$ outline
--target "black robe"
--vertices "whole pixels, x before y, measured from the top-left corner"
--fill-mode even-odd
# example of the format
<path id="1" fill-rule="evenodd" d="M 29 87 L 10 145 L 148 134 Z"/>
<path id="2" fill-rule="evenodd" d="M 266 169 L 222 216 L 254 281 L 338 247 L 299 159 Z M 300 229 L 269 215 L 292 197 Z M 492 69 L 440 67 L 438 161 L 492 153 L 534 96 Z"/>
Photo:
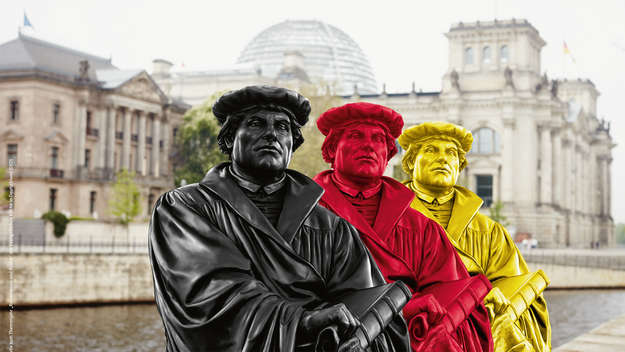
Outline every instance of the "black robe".
<path id="1" fill-rule="evenodd" d="M 309 178 L 292 170 L 287 170 L 286 191 L 283 209 L 276 229 L 252 202 L 245 196 L 228 171 L 229 162 L 212 168 L 200 183 L 188 185 L 165 193 L 157 201 L 151 220 L 149 234 L 149 251 L 153 272 L 156 303 L 165 327 L 167 351 L 294 351 L 296 344 L 296 332 L 303 311 L 325 307 L 332 298 L 348 290 L 384 285 L 384 279 L 360 239 L 357 231 L 346 221 L 317 204 L 323 190 Z M 373 351 L 410 351 L 405 322 L 398 316 L 372 346 Z"/>

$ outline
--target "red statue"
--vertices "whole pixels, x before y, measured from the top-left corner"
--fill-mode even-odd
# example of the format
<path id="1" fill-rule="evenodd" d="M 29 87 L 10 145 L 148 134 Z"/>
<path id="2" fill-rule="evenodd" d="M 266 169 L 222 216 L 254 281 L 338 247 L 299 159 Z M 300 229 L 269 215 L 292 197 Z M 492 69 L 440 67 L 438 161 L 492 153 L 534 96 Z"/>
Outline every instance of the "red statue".
<path id="1" fill-rule="evenodd" d="M 413 351 L 493 351 L 493 345 L 487 312 L 481 302 L 491 287 L 487 279 L 482 275 L 471 278 L 444 231 L 438 224 L 410 207 L 415 194 L 397 181 L 383 175 L 388 162 L 397 152 L 395 140 L 401 133 L 403 122 L 401 115 L 389 108 L 379 105 L 361 102 L 330 109 L 320 116 L 316 124 L 326 138 L 322 146 L 323 159 L 331 165 L 333 169 L 322 172 L 313 179 L 326 190 L 319 203 L 347 220 L 358 229 L 361 237 L 388 282 L 400 280 L 410 287 L 413 297 L 403 310 L 408 326 Z"/>

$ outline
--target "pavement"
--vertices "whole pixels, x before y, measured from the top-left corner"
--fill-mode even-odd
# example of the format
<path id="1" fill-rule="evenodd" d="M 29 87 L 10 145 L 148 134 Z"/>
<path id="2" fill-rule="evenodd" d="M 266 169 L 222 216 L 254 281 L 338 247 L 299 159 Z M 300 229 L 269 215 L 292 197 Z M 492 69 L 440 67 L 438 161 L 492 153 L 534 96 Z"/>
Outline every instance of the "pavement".
<path id="1" fill-rule="evenodd" d="M 587 333 L 579 336 L 571 341 L 553 350 L 555 352 L 587 352 L 604 351 L 608 352 L 613 351 L 625 351 L 625 316 L 620 317 L 603 324 Z"/>

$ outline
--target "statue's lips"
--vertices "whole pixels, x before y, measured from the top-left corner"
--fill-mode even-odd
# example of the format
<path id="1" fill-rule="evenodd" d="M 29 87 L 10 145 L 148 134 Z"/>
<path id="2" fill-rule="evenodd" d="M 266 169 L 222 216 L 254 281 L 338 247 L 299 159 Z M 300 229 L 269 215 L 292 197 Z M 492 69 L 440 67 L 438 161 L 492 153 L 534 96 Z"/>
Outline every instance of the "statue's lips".
<path id="1" fill-rule="evenodd" d="M 449 172 L 451 171 L 446 168 L 436 167 L 438 168 L 433 168 L 432 167 L 431 172 L 436 172 L 451 173 Z"/>
<path id="2" fill-rule="evenodd" d="M 354 159 L 360 161 L 362 160 L 365 161 L 370 161 L 374 162 L 378 161 L 373 157 L 368 155 L 364 155 L 362 156 L 358 156 Z"/>
<path id="3" fill-rule="evenodd" d="M 280 153 L 280 150 L 276 147 L 268 145 L 264 146 L 254 148 L 254 151 L 264 151 L 271 152 Z"/>

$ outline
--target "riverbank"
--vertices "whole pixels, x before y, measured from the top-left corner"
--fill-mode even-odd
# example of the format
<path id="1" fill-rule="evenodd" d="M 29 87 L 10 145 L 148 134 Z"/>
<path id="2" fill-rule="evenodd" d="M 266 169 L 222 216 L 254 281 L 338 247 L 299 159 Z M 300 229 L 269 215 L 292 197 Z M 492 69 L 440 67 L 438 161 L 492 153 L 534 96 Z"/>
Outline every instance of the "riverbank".
<path id="1" fill-rule="evenodd" d="M 625 315 L 603 324 L 587 333 L 586 333 L 555 349 L 554 352 L 575 352 L 582 351 L 586 352 L 621 351 L 625 351 Z"/>

